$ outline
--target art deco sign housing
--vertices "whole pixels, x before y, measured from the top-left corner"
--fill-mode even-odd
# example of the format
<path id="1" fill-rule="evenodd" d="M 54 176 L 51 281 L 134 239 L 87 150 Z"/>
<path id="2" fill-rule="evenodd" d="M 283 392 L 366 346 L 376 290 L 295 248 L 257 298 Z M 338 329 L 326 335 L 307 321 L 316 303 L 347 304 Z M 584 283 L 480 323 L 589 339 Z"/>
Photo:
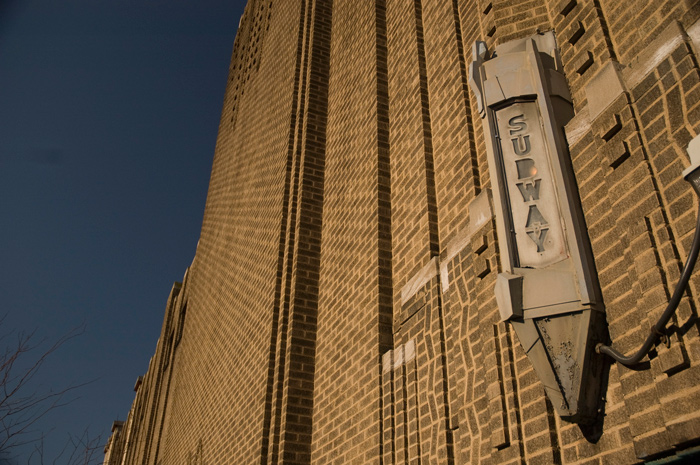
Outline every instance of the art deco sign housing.
<path id="1" fill-rule="evenodd" d="M 605 329 L 599 288 L 576 185 L 562 128 L 574 116 L 571 100 L 552 32 L 500 45 L 490 55 L 483 41 L 474 44 L 474 60 L 470 66 L 470 85 L 476 97 L 484 125 L 496 215 L 502 271 L 498 276 L 495 291 L 502 320 L 510 322 L 557 412 L 567 421 L 588 422 L 596 417 L 603 362 L 594 350 L 595 343 L 604 339 Z"/>

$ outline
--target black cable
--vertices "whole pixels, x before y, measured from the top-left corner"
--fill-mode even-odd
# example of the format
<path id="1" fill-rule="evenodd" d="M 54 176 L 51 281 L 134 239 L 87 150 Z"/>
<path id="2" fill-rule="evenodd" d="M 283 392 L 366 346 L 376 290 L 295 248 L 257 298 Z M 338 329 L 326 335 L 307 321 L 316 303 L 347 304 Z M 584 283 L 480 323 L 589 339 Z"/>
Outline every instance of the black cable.
<path id="1" fill-rule="evenodd" d="M 614 349 L 610 346 L 600 343 L 596 345 L 596 352 L 608 355 L 620 363 L 627 366 L 635 365 L 649 352 L 659 335 L 663 333 L 664 328 L 677 308 L 685 291 L 700 251 L 700 207 L 699 207 L 695 230 L 690 252 L 683 269 L 671 299 L 662 315 L 656 324 L 652 327 L 649 335 L 643 345 L 634 355 L 626 356 Z"/>

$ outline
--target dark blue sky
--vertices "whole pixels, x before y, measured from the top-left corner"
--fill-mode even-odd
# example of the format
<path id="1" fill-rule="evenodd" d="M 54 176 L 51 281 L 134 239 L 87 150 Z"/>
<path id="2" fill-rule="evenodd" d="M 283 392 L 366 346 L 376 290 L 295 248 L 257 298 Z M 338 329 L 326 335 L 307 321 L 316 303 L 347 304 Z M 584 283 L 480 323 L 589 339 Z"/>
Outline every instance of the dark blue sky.
<path id="1" fill-rule="evenodd" d="M 54 340 L 84 322 L 86 333 L 62 347 L 43 367 L 39 381 L 48 386 L 59 387 L 97 378 L 95 382 L 79 391 L 80 399 L 47 417 L 40 427 L 54 437 L 47 447 L 87 427 L 107 437 L 112 420 L 125 419 L 133 398 L 134 379 L 146 371 L 158 337 L 167 297 L 173 282 L 180 280 L 193 258 L 199 234 L 231 51 L 245 0 L 0 0 L 0 247 L 0 314 L 7 314 L 1 331 L 36 330 L 39 336 Z"/>

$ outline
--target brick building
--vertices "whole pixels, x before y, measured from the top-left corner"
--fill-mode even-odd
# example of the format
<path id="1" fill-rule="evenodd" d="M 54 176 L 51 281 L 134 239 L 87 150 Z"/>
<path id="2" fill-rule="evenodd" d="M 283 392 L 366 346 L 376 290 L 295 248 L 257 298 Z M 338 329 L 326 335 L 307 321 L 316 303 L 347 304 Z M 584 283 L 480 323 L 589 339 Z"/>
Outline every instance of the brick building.
<path id="1" fill-rule="evenodd" d="M 700 272 L 693 275 L 675 314 L 644 359 L 631 369 L 594 350 L 601 341 L 629 354 L 641 346 L 671 297 L 694 238 L 698 199 L 683 178 L 700 131 L 700 3 L 689 0 L 250 0 L 241 20 L 233 51 L 200 240 L 191 266 L 169 295 L 161 334 L 147 373 L 137 381 L 135 399 L 125 424 L 116 425 L 105 452 L 107 464 L 363 464 L 434 463 L 627 464 L 692 455 L 700 442 Z M 516 186 L 528 211 L 519 213 Z M 526 159 L 531 147 L 542 159 Z"/>

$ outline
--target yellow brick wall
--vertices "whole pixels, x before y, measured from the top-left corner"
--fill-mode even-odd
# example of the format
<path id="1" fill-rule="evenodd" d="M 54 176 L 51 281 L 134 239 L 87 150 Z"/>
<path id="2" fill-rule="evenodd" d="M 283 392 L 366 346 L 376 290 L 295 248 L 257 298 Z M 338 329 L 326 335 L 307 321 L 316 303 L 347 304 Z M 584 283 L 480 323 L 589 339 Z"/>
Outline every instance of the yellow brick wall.
<path id="1" fill-rule="evenodd" d="M 638 348 L 670 297 L 690 248 L 698 201 L 680 175 L 689 162 L 686 146 L 700 131 L 700 73 L 696 40 L 700 37 L 700 6 L 691 1 L 533 0 L 250 0 L 235 41 L 199 246 L 191 268 L 168 299 L 161 336 L 128 418 L 108 443 L 110 464 L 359 464 L 438 463 L 619 464 L 666 457 L 700 444 L 700 338 L 697 321 L 700 273 L 696 273 L 671 325 L 669 348 L 660 343 L 635 371 L 611 362 L 605 369 L 599 417 L 593 425 L 569 424 L 558 417 L 509 323 L 501 323 L 493 290 L 500 263 L 482 121 L 467 79 L 475 39 L 490 46 L 553 30 L 576 113 L 565 132 L 604 299 L 608 330 L 614 346 L 626 353 Z M 600 82 L 615 75 L 611 93 L 600 92 Z"/>

